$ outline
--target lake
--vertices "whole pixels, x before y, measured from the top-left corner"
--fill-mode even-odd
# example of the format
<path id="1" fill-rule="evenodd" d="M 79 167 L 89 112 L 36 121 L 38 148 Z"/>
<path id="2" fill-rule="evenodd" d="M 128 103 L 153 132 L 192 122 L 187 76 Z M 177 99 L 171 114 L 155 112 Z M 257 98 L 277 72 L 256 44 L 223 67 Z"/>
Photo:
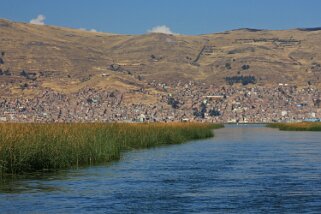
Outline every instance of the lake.
<path id="1" fill-rule="evenodd" d="M 0 213 L 7 213 L 179 213 L 321 213 L 321 132 L 284 132 L 258 125 L 227 125 L 226 128 L 215 130 L 215 137 L 210 139 L 189 142 L 184 144 L 132 151 L 123 154 L 120 161 L 98 166 L 82 168 L 77 170 L 65 170 L 44 175 L 32 175 L 28 178 L 8 181 L 0 185 Z"/>

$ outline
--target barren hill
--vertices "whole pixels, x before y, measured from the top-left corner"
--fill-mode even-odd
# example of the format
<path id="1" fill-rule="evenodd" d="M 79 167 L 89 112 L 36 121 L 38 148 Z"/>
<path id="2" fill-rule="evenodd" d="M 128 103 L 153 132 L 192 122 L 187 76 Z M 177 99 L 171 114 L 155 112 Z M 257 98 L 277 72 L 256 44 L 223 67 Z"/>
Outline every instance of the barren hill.
<path id="1" fill-rule="evenodd" d="M 35 90 L 47 87 L 57 90 L 75 91 L 86 86 L 105 88 L 112 87 L 125 87 L 137 84 L 143 84 L 153 81 L 167 83 L 193 80 L 219 86 L 226 85 L 226 77 L 245 76 L 254 76 L 257 85 L 268 85 L 282 83 L 301 85 L 314 84 L 320 87 L 321 67 L 321 32 L 320 28 L 310 29 L 300 29 L 280 31 L 275 31 L 248 29 L 241 29 L 222 33 L 194 36 L 156 34 L 140 35 L 117 35 L 101 33 L 88 32 L 80 30 L 49 26 L 43 26 L 0 20 L 0 30 L 1 72 L 0 81 L 4 84 L 13 92 L 19 93 L 20 84 L 36 85 Z M 26 74 L 22 75 L 23 70 Z"/>

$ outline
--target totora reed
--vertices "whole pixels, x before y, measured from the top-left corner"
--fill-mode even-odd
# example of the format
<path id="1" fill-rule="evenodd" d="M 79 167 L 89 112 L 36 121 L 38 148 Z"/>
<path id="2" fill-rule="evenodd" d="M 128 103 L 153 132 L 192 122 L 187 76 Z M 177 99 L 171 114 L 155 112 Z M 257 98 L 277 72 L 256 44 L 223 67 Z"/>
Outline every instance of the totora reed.
<path id="1" fill-rule="evenodd" d="M 0 175 L 17 174 L 40 171 L 47 171 L 76 167 L 84 165 L 91 165 L 119 159 L 121 151 L 133 149 L 153 147 L 158 145 L 182 143 L 189 140 L 205 138 L 214 136 L 212 129 L 222 127 L 222 125 L 195 123 L 162 123 L 140 124 L 133 124 L 115 123 L 111 124 L 95 123 L 85 124 L 81 123 L 77 124 L 73 123 L 69 124 L 20 124 L 2 123 L 0 126 Z"/>
<path id="2" fill-rule="evenodd" d="M 299 122 L 297 123 L 279 123 L 269 124 L 268 127 L 275 128 L 279 128 L 280 130 L 287 131 L 321 131 L 321 123 L 319 122 Z"/>

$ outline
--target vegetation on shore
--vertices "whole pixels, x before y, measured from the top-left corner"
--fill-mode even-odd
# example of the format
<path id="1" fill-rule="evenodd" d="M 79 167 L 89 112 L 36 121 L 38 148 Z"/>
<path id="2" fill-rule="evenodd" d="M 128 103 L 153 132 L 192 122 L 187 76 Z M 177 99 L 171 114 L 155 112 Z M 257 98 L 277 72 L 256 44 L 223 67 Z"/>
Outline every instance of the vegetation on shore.
<path id="1" fill-rule="evenodd" d="M 121 123 L 105 124 L 101 123 L 75 124 L 34 124 L 0 123 L 0 176 L 7 174 L 17 174 L 29 172 L 53 170 L 76 167 L 83 165 L 91 165 L 119 159 L 121 151 L 140 148 L 146 148 L 161 145 L 182 143 L 188 140 L 205 138 L 214 136 L 212 129 L 222 127 L 222 125 L 195 123 L 163 123 L 141 124 L 127 124 Z"/>
<path id="2" fill-rule="evenodd" d="M 319 122 L 301 122 L 299 123 L 279 123 L 269 124 L 268 127 L 275 128 L 279 128 L 280 130 L 289 131 L 321 131 L 321 123 Z"/>

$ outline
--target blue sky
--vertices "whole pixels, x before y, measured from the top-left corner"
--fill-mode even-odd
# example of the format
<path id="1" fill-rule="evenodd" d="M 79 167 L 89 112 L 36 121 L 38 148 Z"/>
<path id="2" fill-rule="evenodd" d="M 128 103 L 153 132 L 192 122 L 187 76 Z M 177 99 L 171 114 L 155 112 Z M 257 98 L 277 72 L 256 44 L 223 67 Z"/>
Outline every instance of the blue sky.
<path id="1" fill-rule="evenodd" d="M 142 34 L 156 26 L 165 25 L 170 28 L 172 32 L 183 34 L 201 34 L 217 32 L 246 27 L 264 29 L 286 29 L 300 27 L 321 27 L 321 0 L 0 0 L 0 17 L 16 21 L 27 22 L 41 14 L 45 16 L 44 24 L 77 28 L 95 29 L 99 31 L 127 34 Z"/>

